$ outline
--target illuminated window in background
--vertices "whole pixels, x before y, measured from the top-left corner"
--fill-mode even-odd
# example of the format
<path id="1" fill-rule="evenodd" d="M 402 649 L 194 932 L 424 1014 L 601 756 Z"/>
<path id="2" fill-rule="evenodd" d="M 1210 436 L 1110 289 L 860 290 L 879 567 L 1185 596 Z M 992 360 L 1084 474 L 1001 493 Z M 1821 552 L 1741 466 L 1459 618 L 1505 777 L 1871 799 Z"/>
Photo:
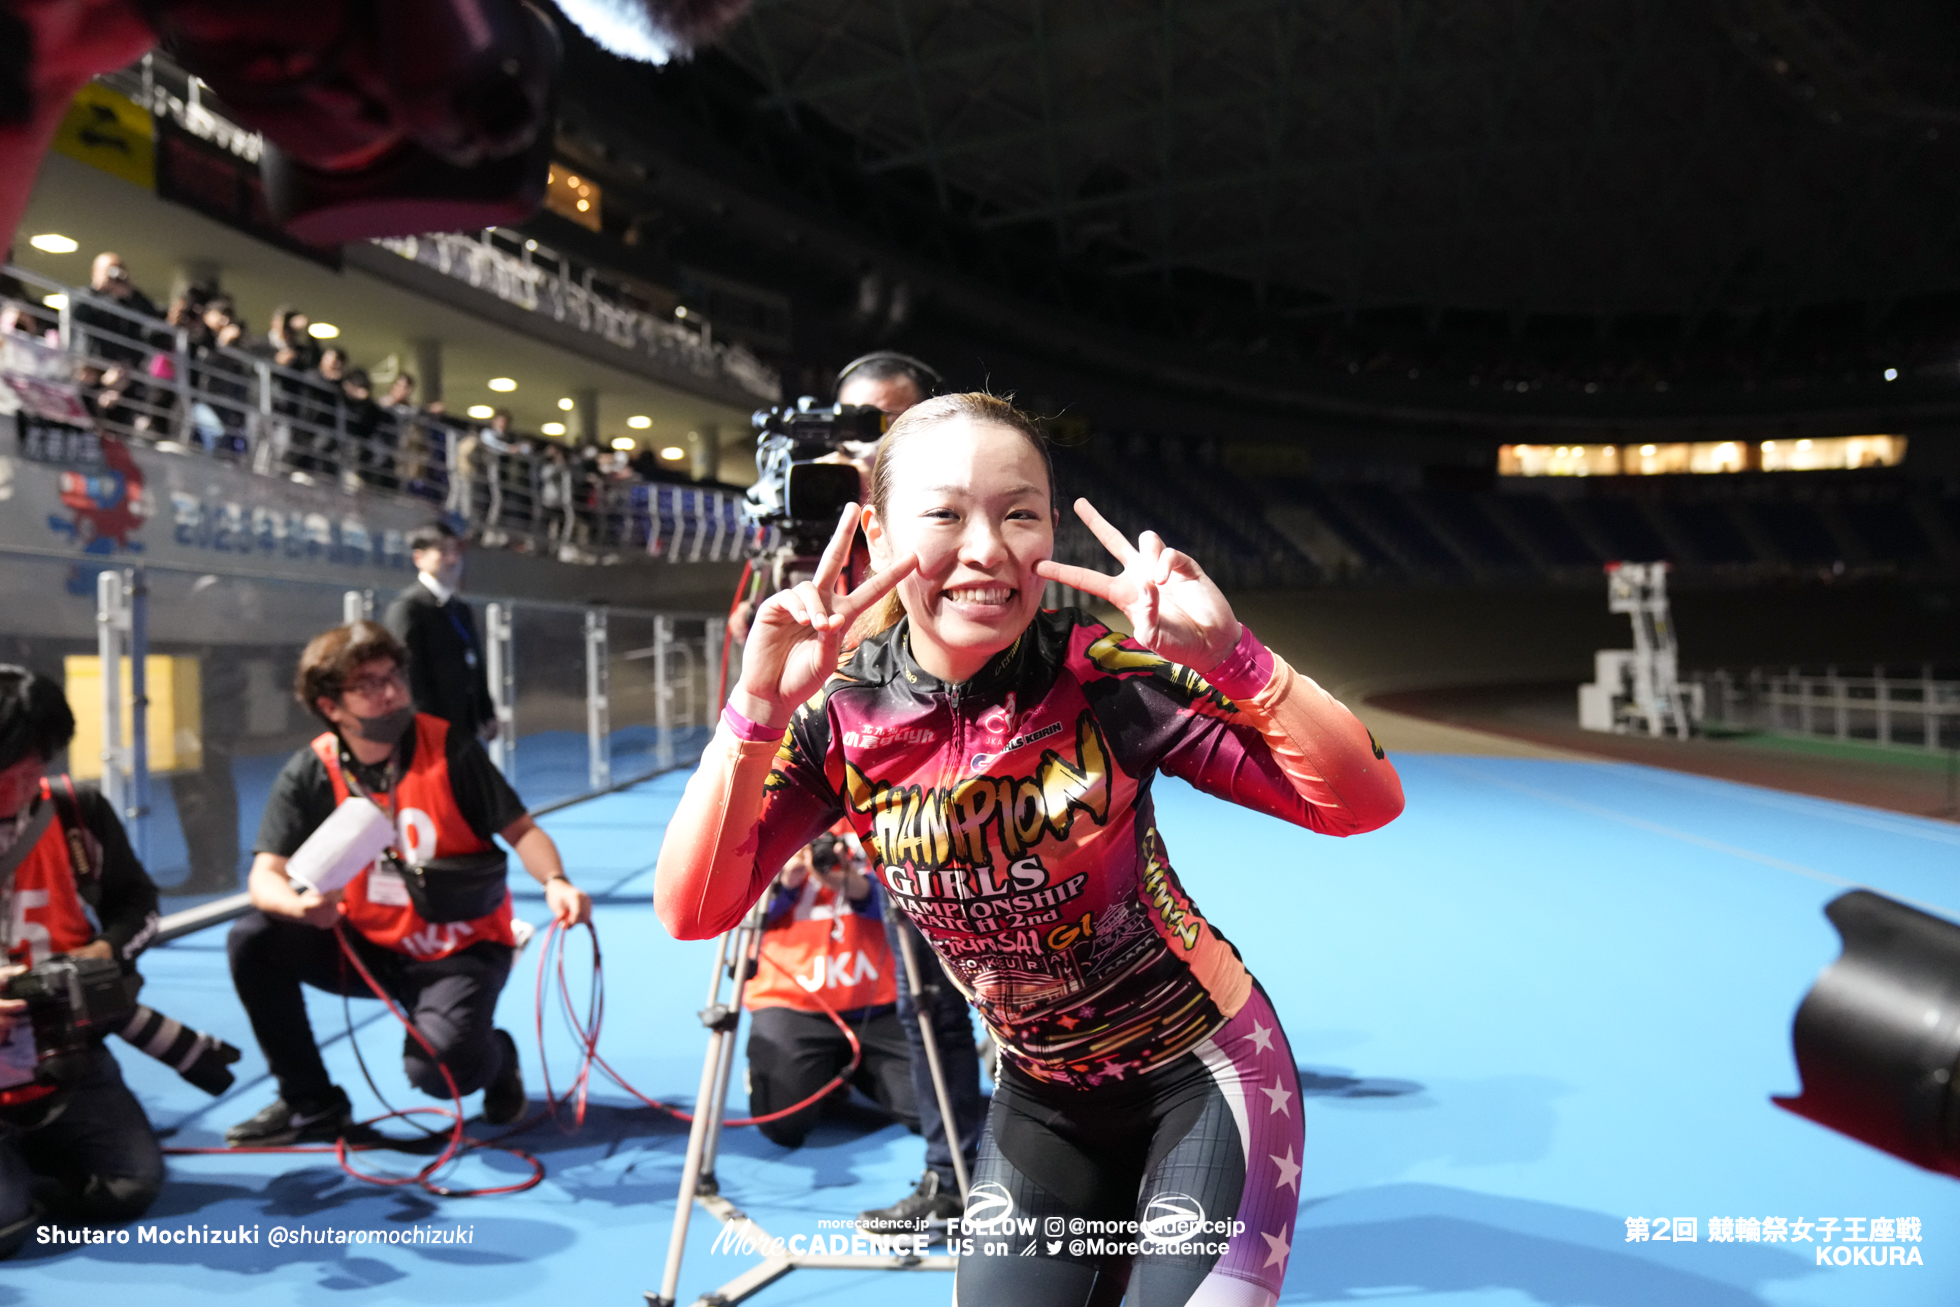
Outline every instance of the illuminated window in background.
<path id="1" fill-rule="evenodd" d="M 1760 446 L 1761 467 L 1767 471 L 1800 471 L 1895 466 L 1902 462 L 1906 451 L 1906 437 L 1876 435 L 1851 437 L 1764 441 Z"/>
<path id="2" fill-rule="evenodd" d="M 1903 436 L 1875 435 L 1867 436 L 1766 440 L 1649 443 L 1621 445 L 1505 445 L 1499 450 L 1498 471 L 1504 477 L 1711 474 L 1751 471 L 1815 471 L 1897 466 L 1905 457 L 1907 441 Z"/>
<path id="3" fill-rule="evenodd" d="M 1502 476 L 1613 476 L 1622 473 L 1623 450 L 1618 446 L 1608 444 L 1574 445 L 1552 446 L 1534 445 L 1504 446 L 1499 452 L 1499 471 Z"/>
<path id="4" fill-rule="evenodd" d="M 547 188 L 544 202 L 547 209 L 594 232 L 601 231 L 601 190 L 589 177 L 560 165 L 552 165 L 548 172 Z"/>

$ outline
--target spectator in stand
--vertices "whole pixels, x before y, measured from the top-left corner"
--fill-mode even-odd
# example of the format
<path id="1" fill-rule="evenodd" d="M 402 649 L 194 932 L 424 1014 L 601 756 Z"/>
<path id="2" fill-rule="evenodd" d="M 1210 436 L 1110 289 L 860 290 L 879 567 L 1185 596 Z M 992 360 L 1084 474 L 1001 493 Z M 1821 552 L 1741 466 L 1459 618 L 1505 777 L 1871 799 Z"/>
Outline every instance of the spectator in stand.
<path id="1" fill-rule="evenodd" d="M 93 297 L 73 306 L 72 319 L 86 329 L 90 355 L 129 368 L 141 368 L 149 354 L 147 335 L 139 319 L 161 319 L 163 314 L 146 294 L 135 286 L 119 254 L 107 250 L 97 255 L 92 263 L 90 287 Z"/>
<path id="2" fill-rule="evenodd" d="M 575 488 L 570 456 L 566 447 L 554 441 L 546 444 L 540 472 L 540 502 L 547 519 L 547 536 L 553 542 L 570 544 L 575 528 Z"/>
<path id="3" fill-rule="evenodd" d="M 512 415 L 507 408 L 497 408 L 489 424 L 478 432 L 478 460 L 487 490 L 488 499 L 482 524 L 486 530 L 496 530 L 500 525 L 503 507 L 504 455 L 510 452 Z"/>
<path id="4" fill-rule="evenodd" d="M 217 450 L 228 455 L 242 455 L 247 447 L 245 434 L 251 388 L 244 363 L 234 355 L 244 335 L 244 324 L 238 320 L 232 298 L 219 292 L 206 303 L 196 331 L 189 331 L 193 384 L 209 398 L 223 432 Z"/>
<path id="5" fill-rule="evenodd" d="M 302 379 L 288 374 L 314 371 L 320 361 L 320 347 L 309 334 L 307 316 L 283 304 L 275 308 L 266 338 L 252 345 L 251 352 L 285 371 L 274 377 L 274 413 L 287 420 L 302 417 L 301 399 L 307 386 Z M 306 470 L 301 460 L 306 458 L 299 432 L 291 420 L 276 423 L 271 437 L 254 461 L 254 470 L 269 473 L 282 464 L 297 470 Z"/>
<path id="6" fill-rule="evenodd" d="M 327 347 L 319 353 L 313 377 L 305 392 L 305 403 L 300 414 L 307 425 L 296 430 L 293 443 L 300 452 L 293 462 L 299 469 L 333 478 L 339 475 L 342 459 L 340 432 L 347 405 L 342 387 L 347 367 L 346 354 L 337 347 Z"/>
<path id="7" fill-rule="evenodd" d="M 33 301 L 37 299 L 24 284 L 10 274 L 0 272 L 0 332 L 15 332 L 35 336 L 42 336 L 51 328 L 33 308 Z M 13 264 L 15 248 L 10 244 L 6 250 L 4 263 Z"/>
<path id="8" fill-rule="evenodd" d="M 382 402 L 384 409 L 394 418 L 395 436 L 395 475 L 398 488 L 414 492 L 426 476 L 431 446 L 430 436 L 421 410 L 414 402 L 416 379 L 413 374 L 403 371 L 395 376 Z"/>
<path id="9" fill-rule="evenodd" d="M 383 623 L 409 651 L 407 670 L 410 695 L 417 711 L 446 719 L 456 731 L 488 741 L 497 737 L 498 724 L 489 690 L 486 661 L 472 609 L 457 596 L 465 566 L 465 544 L 447 523 L 433 522 L 412 532 L 408 542 L 418 579 L 398 594 L 388 607 Z"/>
<path id="10" fill-rule="evenodd" d="M 149 387 L 136 380 L 150 359 L 152 343 L 143 319 L 160 320 L 162 315 L 153 301 L 135 286 L 119 254 L 106 250 L 95 257 L 91 270 L 90 295 L 71 307 L 72 320 L 81 327 L 86 356 L 100 361 L 107 371 L 116 373 L 114 400 L 107 407 L 118 413 L 120 424 L 134 430 L 147 429 L 154 398 Z"/>
<path id="11" fill-rule="evenodd" d="M 447 437 L 446 468 L 448 487 L 444 510 L 468 523 L 475 520 L 474 479 L 480 444 L 478 429 L 471 427 L 459 430 L 444 429 Z"/>
<path id="12" fill-rule="evenodd" d="M 286 305 L 279 305 L 274 311 L 266 338 L 252 346 L 251 352 L 260 357 L 268 359 L 277 366 L 298 372 L 311 371 L 317 367 L 321 353 L 320 346 L 309 334 L 310 323 L 306 315 Z"/>
<path id="13" fill-rule="evenodd" d="M 123 402 L 130 382 L 122 366 L 101 367 L 90 362 L 77 365 L 76 375 L 86 404 L 97 423 L 110 428 L 133 428 L 137 414 Z"/>
<path id="14" fill-rule="evenodd" d="M 385 423 L 382 408 L 373 401 L 371 379 L 364 369 L 352 368 L 342 378 L 344 439 L 349 447 L 349 462 L 357 467 L 360 482 L 372 489 L 395 489 L 393 428 Z"/>
<path id="15" fill-rule="evenodd" d="M 518 435 L 510 439 L 507 454 L 502 460 L 504 489 L 512 521 L 522 521 L 528 530 L 535 530 L 539 523 L 536 483 L 533 474 L 536 464 L 536 442 L 527 435 Z"/>
<path id="16" fill-rule="evenodd" d="M 578 512 L 577 533 L 578 543 L 585 544 L 591 541 L 602 495 L 603 463 L 600 449 L 596 443 L 588 443 L 580 448 L 573 470 L 576 508 Z"/>

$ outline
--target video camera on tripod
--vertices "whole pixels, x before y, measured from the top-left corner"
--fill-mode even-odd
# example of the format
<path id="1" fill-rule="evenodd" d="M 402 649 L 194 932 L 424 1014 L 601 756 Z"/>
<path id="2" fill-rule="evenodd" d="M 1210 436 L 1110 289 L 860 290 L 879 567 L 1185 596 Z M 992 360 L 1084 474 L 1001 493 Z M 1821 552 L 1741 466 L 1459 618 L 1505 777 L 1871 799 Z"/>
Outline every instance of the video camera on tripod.
<path id="1" fill-rule="evenodd" d="M 757 435 L 757 481 L 748 494 L 748 512 L 754 522 L 779 529 L 783 542 L 766 554 L 775 558 L 776 588 L 784 588 L 796 572 L 814 573 L 815 562 L 846 504 L 862 500 L 861 473 L 847 455 L 866 451 L 883 436 L 889 420 L 879 409 L 866 405 L 818 405 L 813 396 L 803 396 L 793 404 L 756 411 L 752 419 Z"/>

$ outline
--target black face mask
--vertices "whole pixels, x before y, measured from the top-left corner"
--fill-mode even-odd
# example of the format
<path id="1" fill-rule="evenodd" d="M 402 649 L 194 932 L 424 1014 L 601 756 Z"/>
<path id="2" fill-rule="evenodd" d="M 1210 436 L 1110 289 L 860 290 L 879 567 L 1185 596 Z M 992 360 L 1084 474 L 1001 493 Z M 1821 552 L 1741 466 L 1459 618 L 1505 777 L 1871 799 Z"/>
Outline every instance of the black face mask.
<path id="1" fill-rule="evenodd" d="M 365 741 L 393 746 L 397 744 L 413 723 L 415 712 L 413 706 L 405 706 L 371 718 L 353 714 L 357 729 L 354 733 Z"/>

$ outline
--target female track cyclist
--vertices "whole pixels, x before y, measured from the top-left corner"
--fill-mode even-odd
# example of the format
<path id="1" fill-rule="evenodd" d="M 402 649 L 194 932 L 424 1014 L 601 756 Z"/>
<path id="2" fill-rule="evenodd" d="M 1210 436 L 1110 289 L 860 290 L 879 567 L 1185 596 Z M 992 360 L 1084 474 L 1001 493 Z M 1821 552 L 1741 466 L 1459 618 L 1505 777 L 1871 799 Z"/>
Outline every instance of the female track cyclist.
<path id="1" fill-rule="evenodd" d="M 1103 1304 L 1270 1306 L 1280 1293 L 1300 1194 L 1303 1122 L 1295 1064 L 1274 1010 L 1233 947 L 1184 892 L 1155 823 L 1150 786 L 1160 770 L 1243 806 L 1331 835 L 1367 832 L 1393 819 L 1404 805 L 1398 775 L 1347 709 L 1260 644 L 1197 563 L 1147 531 L 1133 546 L 1083 500 L 1074 509 L 1122 565 L 1113 577 L 1050 561 L 1058 517 L 1046 447 L 1035 424 L 1002 399 L 958 393 L 929 400 L 905 413 L 886 436 L 866 509 L 848 508 L 811 582 L 775 594 L 757 610 L 738 687 L 665 835 L 654 893 L 660 919 L 677 938 L 708 938 L 736 925 L 790 855 L 842 815 L 862 837 L 893 903 L 909 914 L 993 1032 L 1001 1057 L 964 1225 L 979 1241 L 959 1262 L 954 1301 L 973 1307 L 1085 1307 Z M 1136 634 L 1127 638 L 1076 610 L 1039 609 L 1044 579 L 1094 594 L 1125 613 Z M 848 595 L 838 582 L 861 524 L 877 572 Z M 1102 1224 L 1104 1242 L 1054 1237 Z M 859 641 L 840 666 L 847 630 Z"/>

